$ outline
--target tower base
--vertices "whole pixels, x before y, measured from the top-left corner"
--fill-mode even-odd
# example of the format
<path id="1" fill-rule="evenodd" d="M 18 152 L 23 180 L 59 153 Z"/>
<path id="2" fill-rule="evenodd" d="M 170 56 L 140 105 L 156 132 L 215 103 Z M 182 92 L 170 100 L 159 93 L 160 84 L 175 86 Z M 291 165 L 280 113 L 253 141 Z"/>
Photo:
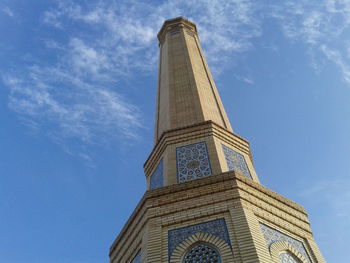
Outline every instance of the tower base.
<path id="1" fill-rule="evenodd" d="M 325 262 L 313 238 L 311 229 L 305 209 L 301 206 L 238 173 L 229 172 L 179 184 L 175 184 L 146 192 L 110 249 L 110 263 L 138 262 L 161 263 L 167 262 L 176 263 L 184 262 L 193 247 L 202 244 L 211 248 L 219 254 L 221 263 L 241 263 L 252 262 L 277 263 L 284 262 L 321 263 Z M 295 261 L 286 261 L 288 257 Z"/>

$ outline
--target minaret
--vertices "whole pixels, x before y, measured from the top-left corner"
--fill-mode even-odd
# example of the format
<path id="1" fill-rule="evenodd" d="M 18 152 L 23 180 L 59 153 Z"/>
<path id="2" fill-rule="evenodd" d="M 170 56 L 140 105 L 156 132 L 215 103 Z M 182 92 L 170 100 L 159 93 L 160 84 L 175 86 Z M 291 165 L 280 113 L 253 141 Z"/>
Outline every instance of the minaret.
<path id="1" fill-rule="evenodd" d="M 155 126 L 155 146 L 145 165 L 145 172 L 148 183 L 148 189 L 180 183 L 232 170 L 234 165 L 237 171 L 258 182 L 250 156 L 249 143 L 242 138 L 234 134 L 202 51 L 195 24 L 183 18 L 176 18 L 165 22 L 158 35 L 160 51 L 157 103 Z M 242 160 L 236 163 L 233 159 Z M 160 172 L 154 172 L 162 170 L 160 177 Z"/>
<path id="2" fill-rule="evenodd" d="M 154 147 L 144 166 L 145 175 L 147 179 L 147 191 L 110 249 L 110 263 L 159 263 L 163 262 L 180 263 L 203 263 L 218 262 L 222 263 L 243 262 L 319 263 L 325 262 L 314 240 L 306 212 L 303 207 L 268 189 L 260 184 L 253 165 L 249 143 L 244 139 L 233 132 L 200 45 L 196 25 L 185 18 L 181 17 L 165 21 L 158 35 L 160 52 Z"/>
<path id="3" fill-rule="evenodd" d="M 183 19 L 179 24 L 179 19 L 167 20 L 158 35 L 160 50 L 159 75 L 158 94 L 155 133 L 155 142 L 157 142 L 165 131 L 176 129 L 208 121 L 212 121 L 224 128 L 232 132 L 231 126 L 227 117 L 217 90 L 199 43 L 196 26 L 192 22 Z"/>

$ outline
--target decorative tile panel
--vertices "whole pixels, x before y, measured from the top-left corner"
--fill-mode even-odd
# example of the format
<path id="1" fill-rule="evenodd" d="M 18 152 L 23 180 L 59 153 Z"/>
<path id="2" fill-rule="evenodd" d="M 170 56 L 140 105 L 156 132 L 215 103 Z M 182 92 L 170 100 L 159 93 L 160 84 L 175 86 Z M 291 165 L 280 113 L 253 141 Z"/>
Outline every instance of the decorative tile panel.
<path id="1" fill-rule="evenodd" d="M 179 34 L 180 32 L 180 30 L 174 30 L 176 31 L 171 31 L 170 34 L 171 35 Z"/>
<path id="2" fill-rule="evenodd" d="M 280 263 L 301 263 L 299 259 L 298 259 L 294 256 L 291 254 L 287 252 L 283 252 L 279 255 Z"/>
<path id="3" fill-rule="evenodd" d="M 272 243 L 279 241 L 283 241 L 287 242 L 295 249 L 299 252 L 310 262 L 312 262 L 309 257 L 305 248 L 302 242 L 295 239 L 281 232 L 261 223 L 260 222 L 260 226 L 263 234 L 269 248 Z"/>
<path id="4" fill-rule="evenodd" d="M 179 183 L 188 181 L 209 176 L 212 174 L 209 159 L 207 148 L 205 142 L 201 142 L 193 144 L 176 148 L 177 166 L 177 175 Z"/>
<path id="5" fill-rule="evenodd" d="M 162 158 L 157 167 L 151 176 L 150 181 L 150 188 L 151 190 L 157 188 L 162 187 L 164 185 L 163 182 L 163 160 Z"/>
<path id="6" fill-rule="evenodd" d="M 226 224 L 225 220 L 223 219 L 218 219 L 190 226 L 180 228 L 168 231 L 168 254 L 170 259 L 173 252 L 179 244 L 183 242 L 192 235 L 198 233 L 206 233 L 212 235 L 221 239 L 226 242 L 230 247 L 231 244 Z"/>
<path id="7" fill-rule="evenodd" d="M 194 33 L 192 32 L 187 30 L 186 33 L 191 36 L 194 37 Z"/>
<path id="8" fill-rule="evenodd" d="M 250 179 L 252 179 L 252 177 L 247 166 L 245 159 L 243 155 L 239 153 L 224 145 L 222 145 L 222 147 L 226 161 L 228 168 L 229 171 L 234 171 L 242 173 L 245 176 Z"/>
<path id="9" fill-rule="evenodd" d="M 221 263 L 221 258 L 219 254 L 216 250 L 216 249 L 210 247 L 204 244 L 199 244 L 191 249 L 186 255 L 183 261 L 183 263 Z"/>
<path id="10" fill-rule="evenodd" d="M 132 263 L 141 263 L 141 251 L 139 251 L 131 262 Z"/>

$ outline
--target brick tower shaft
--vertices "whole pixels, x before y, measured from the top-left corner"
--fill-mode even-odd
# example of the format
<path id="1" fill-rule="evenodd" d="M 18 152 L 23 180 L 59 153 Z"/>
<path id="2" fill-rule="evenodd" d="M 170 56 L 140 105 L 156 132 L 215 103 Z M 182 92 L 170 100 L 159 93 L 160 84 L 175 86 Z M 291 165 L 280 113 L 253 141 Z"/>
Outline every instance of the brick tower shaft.
<path id="1" fill-rule="evenodd" d="M 200 45 L 195 24 L 183 18 L 176 18 L 165 22 L 158 35 L 160 50 L 158 91 L 155 127 L 155 143 L 157 143 L 161 136 L 166 131 L 200 123 L 209 120 L 232 132 L 231 126 L 226 114 L 216 87 Z"/>

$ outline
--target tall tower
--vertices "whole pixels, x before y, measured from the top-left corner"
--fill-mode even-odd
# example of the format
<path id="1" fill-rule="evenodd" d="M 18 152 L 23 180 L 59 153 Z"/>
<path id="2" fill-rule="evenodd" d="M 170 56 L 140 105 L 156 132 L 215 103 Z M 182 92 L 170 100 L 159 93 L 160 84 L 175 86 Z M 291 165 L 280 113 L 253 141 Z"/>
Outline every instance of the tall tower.
<path id="1" fill-rule="evenodd" d="M 144 166 L 148 189 L 110 249 L 110 263 L 168 263 L 244 263 L 248 262 L 283 263 L 318 263 L 325 262 L 314 240 L 306 212 L 303 207 L 268 189 L 260 184 L 253 165 L 249 143 L 244 139 L 233 132 L 201 48 L 195 24 L 181 17 L 165 21 L 158 35 L 160 51 L 158 88 L 154 143 L 154 147 Z"/>

